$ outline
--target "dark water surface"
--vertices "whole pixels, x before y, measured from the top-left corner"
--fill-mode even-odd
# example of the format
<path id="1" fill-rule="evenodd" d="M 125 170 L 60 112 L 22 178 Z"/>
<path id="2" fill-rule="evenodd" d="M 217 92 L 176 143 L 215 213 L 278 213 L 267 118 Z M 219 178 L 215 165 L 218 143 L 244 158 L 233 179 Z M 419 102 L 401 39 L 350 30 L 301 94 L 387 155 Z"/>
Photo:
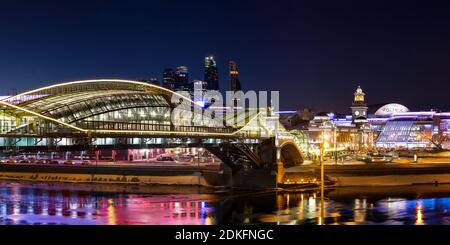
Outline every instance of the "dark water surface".
<path id="1" fill-rule="evenodd" d="M 19 182 L 14 183 L 0 182 L 0 225 L 43 224 L 94 225 L 115 225 L 168 224 L 172 225 L 185 224 L 201 225 L 208 224 L 256 224 L 260 223 L 281 224 L 318 224 L 320 215 L 320 194 L 316 192 L 296 192 L 218 193 L 210 189 L 203 189 L 195 187 L 136 186 L 66 184 L 54 184 Z M 342 188 L 326 191 L 324 219 L 325 224 L 384 224 L 395 225 L 450 224 L 450 185 L 370 188 Z"/>

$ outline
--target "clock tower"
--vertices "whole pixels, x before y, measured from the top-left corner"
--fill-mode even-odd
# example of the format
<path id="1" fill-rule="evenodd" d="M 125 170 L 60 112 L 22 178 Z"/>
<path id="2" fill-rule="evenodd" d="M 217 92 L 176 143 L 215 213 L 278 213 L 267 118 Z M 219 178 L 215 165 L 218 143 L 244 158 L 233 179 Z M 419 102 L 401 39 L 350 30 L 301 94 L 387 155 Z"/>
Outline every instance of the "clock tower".
<path id="1" fill-rule="evenodd" d="M 365 94 L 362 90 L 360 86 L 359 85 L 354 94 L 354 100 L 351 107 L 352 113 L 352 123 L 353 123 L 358 126 L 362 126 L 363 124 L 367 123 L 367 110 L 368 108 L 365 102 L 364 98 Z"/>

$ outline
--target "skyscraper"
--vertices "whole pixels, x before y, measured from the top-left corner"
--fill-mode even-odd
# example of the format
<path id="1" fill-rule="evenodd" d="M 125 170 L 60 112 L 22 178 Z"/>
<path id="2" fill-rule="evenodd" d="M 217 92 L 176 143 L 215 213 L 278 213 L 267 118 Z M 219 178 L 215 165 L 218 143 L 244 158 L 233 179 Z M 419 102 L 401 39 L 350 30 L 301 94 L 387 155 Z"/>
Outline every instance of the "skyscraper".
<path id="1" fill-rule="evenodd" d="M 168 89 L 173 90 L 175 89 L 175 74 L 173 70 L 174 69 L 169 68 L 165 68 L 163 72 L 163 80 L 162 85 L 163 87 Z"/>
<path id="2" fill-rule="evenodd" d="M 234 92 L 242 90 L 241 84 L 239 78 L 239 71 L 237 67 L 237 65 L 235 61 L 230 61 L 229 64 L 230 83 L 230 91 L 234 91 Z"/>
<path id="3" fill-rule="evenodd" d="M 212 56 L 208 56 L 210 57 L 205 57 L 205 61 L 204 80 L 207 85 L 207 90 L 219 90 L 219 85 L 218 72 L 216 62 Z"/>
<path id="4" fill-rule="evenodd" d="M 205 105 L 205 101 L 203 97 L 206 90 L 206 84 L 204 81 L 198 80 L 194 80 L 193 83 L 193 96 L 194 102 L 201 106 L 203 106 Z"/>
<path id="5" fill-rule="evenodd" d="M 192 86 L 189 83 L 189 74 L 188 67 L 186 66 L 178 66 L 177 69 L 175 76 L 175 88 L 173 89 L 178 90 L 188 91 L 190 90 Z"/>

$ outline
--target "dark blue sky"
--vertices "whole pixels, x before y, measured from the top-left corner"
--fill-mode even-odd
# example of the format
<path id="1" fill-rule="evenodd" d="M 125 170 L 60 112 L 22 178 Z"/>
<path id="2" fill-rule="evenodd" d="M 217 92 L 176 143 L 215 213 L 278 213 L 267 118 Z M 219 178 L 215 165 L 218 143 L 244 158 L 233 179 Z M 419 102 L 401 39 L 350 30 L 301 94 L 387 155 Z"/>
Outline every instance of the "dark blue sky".
<path id="1" fill-rule="evenodd" d="M 171 0 L 133 1 L 49 1 L 10 1 L 0 1 L 0 93 L 4 94 L 38 87 L 63 81 L 96 78 L 118 78 L 137 79 L 155 77 L 161 79 L 162 68 L 189 65 L 192 79 L 203 79 L 203 60 L 205 55 L 214 55 L 218 62 L 222 88 L 228 88 L 227 62 L 230 58 L 236 60 L 241 71 L 241 80 L 245 90 L 279 90 L 281 95 L 281 108 L 288 109 L 310 107 L 316 110 L 329 110 L 346 111 L 351 102 L 353 93 L 357 85 L 361 85 L 367 94 L 368 103 L 399 102 L 413 109 L 450 109 L 450 5 L 444 1 L 349 1 L 247 1 L 242 0 L 212 1 L 183 1 Z"/>

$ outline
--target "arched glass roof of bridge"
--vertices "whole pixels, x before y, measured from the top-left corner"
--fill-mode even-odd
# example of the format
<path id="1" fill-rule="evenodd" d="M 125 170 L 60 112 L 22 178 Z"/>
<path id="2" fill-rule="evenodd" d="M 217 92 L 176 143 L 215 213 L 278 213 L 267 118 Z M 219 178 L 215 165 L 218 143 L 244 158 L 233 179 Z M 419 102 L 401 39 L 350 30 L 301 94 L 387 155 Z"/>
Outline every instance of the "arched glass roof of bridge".
<path id="1" fill-rule="evenodd" d="M 169 108 L 174 106 L 170 102 L 173 95 L 193 103 L 190 99 L 181 95 L 161 87 L 141 82 L 126 80 L 94 80 L 78 81 L 54 85 L 26 92 L 2 100 L 24 109 L 28 110 L 66 122 L 71 123 L 96 115 L 113 111 L 130 108 L 153 107 L 165 107 Z"/>
<path id="2" fill-rule="evenodd" d="M 151 84 L 136 81 L 112 79 L 76 81 L 48 86 L 26 92 L 0 100 L 2 108 L 9 110 L 17 116 L 32 116 L 68 127 L 86 133 L 93 130 L 97 133 L 126 133 L 131 130 L 123 130 L 123 122 L 114 121 L 109 124 L 96 124 L 93 118 L 102 118 L 96 115 L 105 115 L 112 112 L 119 112 L 123 114 L 126 110 L 136 113 L 138 108 L 146 108 L 151 113 L 155 111 L 162 116 L 146 119 L 151 121 L 142 123 L 152 124 L 152 119 L 161 120 L 165 126 L 170 118 L 165 115 L 169 112 L 160 109 L 173 109 L 177 104 L 171 103 L 173 95 L 177 97 L 176 101 L 183 100 L 192 106 L 198 106 L 190 98 L 164 88 Z M 229 135 L 235 135 L 242 129 L 244 125 L 237 128 L 220 128 L 200 129 L 201 127 L 191 129 L 187 128 L 182 131 L 188 135 L 190 130 L 196 130 L 191 134 L 196 134 L 199 130 L 205 135 L 214 134 Z M 248 129 L 258 127 L 253 119 L 257 117 L 255 113 L 250 118 L 244 113 L 236 116 L 237 121 L 244 120 Z M 129 121 L 128 129 L 131 124 L 133 130 L 142 133 L 151 127 L 134 125 L 141 122 Z M 92 126 L 101 125 L 101 128 L 93 128 L 85 127 L 87 119 Z M 122 123 L 119 127 L 116 123 Z M 20 127 L 25 126 L 22 122 Z"/>

